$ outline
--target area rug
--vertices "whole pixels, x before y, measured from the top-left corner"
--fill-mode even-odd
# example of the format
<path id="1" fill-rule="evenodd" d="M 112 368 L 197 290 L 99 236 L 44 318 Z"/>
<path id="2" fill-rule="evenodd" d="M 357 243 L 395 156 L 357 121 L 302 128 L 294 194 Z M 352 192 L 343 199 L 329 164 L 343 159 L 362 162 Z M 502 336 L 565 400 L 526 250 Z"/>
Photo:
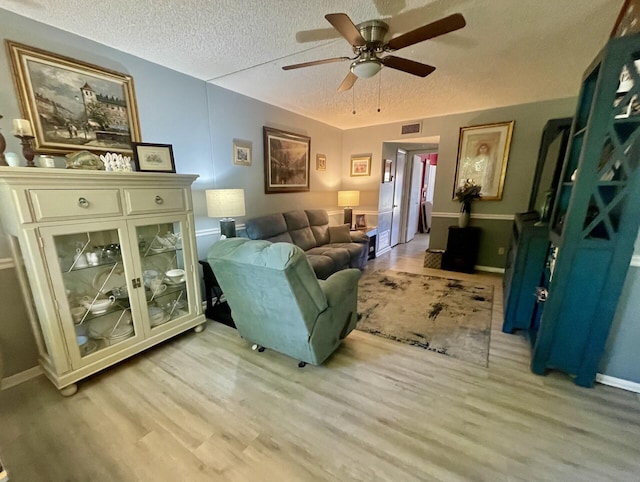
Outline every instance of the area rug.
<path id="1" fill-rule="evenodd" d="M 359 283 L 358 310 L 361 316 L 356 329 L 487 367 L 488 363 L 491 318 L 493 299 L 493 286 L 438 277 L 388 270 L 378 270 L 362 277 Z"/>

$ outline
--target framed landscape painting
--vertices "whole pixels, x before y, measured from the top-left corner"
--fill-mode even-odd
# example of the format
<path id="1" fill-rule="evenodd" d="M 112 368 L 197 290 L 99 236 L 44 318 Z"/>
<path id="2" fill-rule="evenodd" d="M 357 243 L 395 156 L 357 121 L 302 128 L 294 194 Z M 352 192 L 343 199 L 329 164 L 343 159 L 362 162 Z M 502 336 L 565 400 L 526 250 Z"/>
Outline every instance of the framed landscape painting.
<path id="1" fill-rule="evenodd" d="M 310 149 L 310 137 L 263 126 L 265 166 L 265 194 L 273 193 L 302 192 L 309 191 Z"/>
<path id="2" fill-rule="evenodd" d="M 131 143 L 140 141 L 140 130 L 133 81 L 130 76 L 18 43 L 5 40 L 11 63 L 14 82 L 23 116 L 31 122 L 34 130 L 36 153 L 66 153 L 82 150 L 97 152 L 113 152 L 132 153 Z"/>
<path id="3" fill-rule="evenodd" d="M 481 200 L 500 200 L 502 195 L 513 129 L 514 121 L 466 127 L 460 128 L 460 132 L 455 181 L 452 198 L 456 199 L 455 192 L 468 178 L 481 187 Z"/>

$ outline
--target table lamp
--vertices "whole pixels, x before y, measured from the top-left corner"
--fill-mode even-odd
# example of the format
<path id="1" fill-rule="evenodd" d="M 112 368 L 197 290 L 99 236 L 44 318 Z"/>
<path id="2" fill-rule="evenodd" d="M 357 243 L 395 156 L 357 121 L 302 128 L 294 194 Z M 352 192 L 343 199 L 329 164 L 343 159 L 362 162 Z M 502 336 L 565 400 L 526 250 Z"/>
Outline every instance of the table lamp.
<path id="1" fill-rule="evenodd" d="M 228 238 L 236 237 L 236 230 L 234 216 L 245 216 L 244 189 L 215 189 L 213 190 L 206 190 L 206 199 L 208 216 L 214 218 L 220 218 L 220 230 L 221 234 Z"/>
<path id="2" fill-rule="evenodd" d="M 349 225 L 350 229 L 352 225 L 352 206 L 359 206 L 359 199 L 360 191 L 338 191 L 338 206 L 345 207 L 344 212 L 344 223 Z"/>

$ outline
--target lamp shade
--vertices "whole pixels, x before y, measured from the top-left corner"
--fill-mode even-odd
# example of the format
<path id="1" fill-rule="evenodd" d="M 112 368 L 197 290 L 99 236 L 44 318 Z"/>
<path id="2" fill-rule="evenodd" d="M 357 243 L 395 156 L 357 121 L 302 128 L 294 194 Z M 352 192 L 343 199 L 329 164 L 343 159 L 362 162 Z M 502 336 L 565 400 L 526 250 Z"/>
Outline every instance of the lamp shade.
<path id="1" fill-rule="evenodd" d="M 359 206 L 359 199 L 360 191 L 338 191 L 338 206 L 344 207 L 345 206 Z"/>
<path id="2" fill-rule="evenodd" d="M 216 189 L 214 190 L 206 190 L 206 199 L 208 216 L 214 218 L 224 218 L 238 216 L 245 216 L 244 189 Z"/>
<path id="3" fill-rule="evenodd" d="M 382 65 L 378 60 L 372 59 L 360 59 L 353 62 L 351 66 L 351 70 L 357 77 L 362 78 L 371 78 L 381 70 Z"/>

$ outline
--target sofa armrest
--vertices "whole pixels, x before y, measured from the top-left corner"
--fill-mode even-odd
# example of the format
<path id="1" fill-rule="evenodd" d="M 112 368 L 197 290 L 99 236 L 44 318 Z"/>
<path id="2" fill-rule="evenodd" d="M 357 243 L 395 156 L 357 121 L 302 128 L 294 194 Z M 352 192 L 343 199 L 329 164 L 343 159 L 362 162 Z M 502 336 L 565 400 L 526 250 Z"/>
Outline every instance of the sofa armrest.
<path id="1" fill-rule="evenodd" d="M 352 242 L 360 243 L 364 244 L 368 244 L 369 240 L 369 238 L 366 233 L 365 233 L 361 231 L 351 231 L 350 234 Z"/>
<path id="2" fill-rule="evenodd" d="M 336 272 L 325 280 L 319 280 L 320 286 L 326 297 L 329 307 L 334 307 L 342 303 L 346 295 L 353 291 L 357 291 L 357 287 L 358 281 L 362 274 L 360 270 L 351 268 Z"/>

